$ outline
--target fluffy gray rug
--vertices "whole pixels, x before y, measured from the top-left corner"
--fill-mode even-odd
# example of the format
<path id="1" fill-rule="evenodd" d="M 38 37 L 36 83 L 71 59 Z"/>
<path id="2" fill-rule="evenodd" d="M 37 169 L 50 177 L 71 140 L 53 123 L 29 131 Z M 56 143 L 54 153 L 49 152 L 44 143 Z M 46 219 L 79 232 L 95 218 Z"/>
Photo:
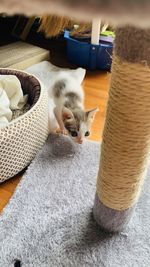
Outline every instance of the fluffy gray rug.
<path id="1" fill-rule="evenodd" d="M 0 267 L 22 266 L 25 267 L 102 267 L 148 267 L 150 264 L 150 188 L 149 183 L 150 179 L 147 179 L 139 202 L 137 206 L 132 220 L 128 228 L 123 232 L 119 234 L 108 234 L 100 230 L 92 216 L 92 209 L 95 193 L 95 188 L 99 157 L 99 144 L 94 142 L 85 142 L 82 146 L 73 144 L 67 137 L 63 137 L 51 135 L 41 151 L 28 169 L 11 200 L 0 217 Z"/>

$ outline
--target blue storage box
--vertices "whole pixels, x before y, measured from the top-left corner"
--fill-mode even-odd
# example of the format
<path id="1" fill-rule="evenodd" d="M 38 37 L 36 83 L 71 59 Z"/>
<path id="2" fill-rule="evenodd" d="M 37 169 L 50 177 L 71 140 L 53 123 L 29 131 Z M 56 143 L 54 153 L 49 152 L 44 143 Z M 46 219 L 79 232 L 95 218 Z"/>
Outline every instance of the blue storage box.
<path id="1" fill-rule="evenodd" d="M 66 38 L 67 42 L 67 57 L 68 61 L 78 66 L 86 68 L 92 70 L 98 69 L 105 70 L 110 70 L 112 61 L 112 59 L 113 43 L 103 42 L 100 41 L 99 45 L 95 45 L 91 44 L 89 39 L 79 40 L 80 39 L 71 38 L 69 34 L 69 31 L 65 31 L 64 36 Z"/>

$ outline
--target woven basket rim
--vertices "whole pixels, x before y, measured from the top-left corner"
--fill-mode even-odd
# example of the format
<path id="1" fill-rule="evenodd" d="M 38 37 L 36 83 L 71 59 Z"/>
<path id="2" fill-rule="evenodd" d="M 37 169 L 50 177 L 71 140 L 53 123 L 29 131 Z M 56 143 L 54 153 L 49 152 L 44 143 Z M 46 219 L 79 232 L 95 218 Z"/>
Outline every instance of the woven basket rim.
<path id="1" fill-rule="evenodd" d="M 44 89 L 44 85 L 41 82 L 36 76 L 25 71 L 19 70 L 12 68 L 1 68 L 0 66 L 0 70 L 3 69 L 13 71 L 22 72 L 28 75 L 32 76 L 39 82 L 40 86 L 40 93 L 39 97 L 37 101 L 31 109 L 30 109 L 26 112 L 15 119 L 9 122 L 7 125 L 0 129 L 0 131 L 4 131 L 15 124 L 16 123 L 20 121 L 24 118 L 26 117 L 35 110 L 41 101 L 44 94 L 45 92 L 46 94 L 46 89 Z"/>

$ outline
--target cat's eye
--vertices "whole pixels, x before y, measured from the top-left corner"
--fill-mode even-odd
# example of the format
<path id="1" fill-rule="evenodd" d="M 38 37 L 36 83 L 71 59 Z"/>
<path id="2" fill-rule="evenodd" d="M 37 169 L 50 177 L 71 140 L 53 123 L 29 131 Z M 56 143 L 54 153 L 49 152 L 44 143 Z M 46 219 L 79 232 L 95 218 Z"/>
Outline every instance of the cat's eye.
<path id="1" fill-rule="evenodd" d="M 90 132 L 88 130 L 85 134 L 86 137 L 90 135 Z"/>
<path id="2" fill-rule="evenodd" d="M 71 131 L 71 136 L 73 137 L 77 137 L 78 135 L 77 131 Z"/>

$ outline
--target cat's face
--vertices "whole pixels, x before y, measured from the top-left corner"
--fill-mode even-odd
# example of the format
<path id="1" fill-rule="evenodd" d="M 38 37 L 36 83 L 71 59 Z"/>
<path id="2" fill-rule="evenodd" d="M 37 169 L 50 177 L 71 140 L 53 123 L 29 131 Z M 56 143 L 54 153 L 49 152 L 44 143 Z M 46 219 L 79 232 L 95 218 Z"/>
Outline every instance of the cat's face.
<path id="1" fill-rule="evenodd" d="M 90 135 L 91 126 L 95 115 L 98 110 L 98 108 L 93 109 L 88 111 L 83 111 L 79 109 L 80 110 L 74 110 L 73 112 L 66 108 L 65 108 L 63 112 L 63 120 L 66 130 L 67 128 L 68 134 L 76 143 L 82 144 L 84 140 L 84 139 Z"/>

